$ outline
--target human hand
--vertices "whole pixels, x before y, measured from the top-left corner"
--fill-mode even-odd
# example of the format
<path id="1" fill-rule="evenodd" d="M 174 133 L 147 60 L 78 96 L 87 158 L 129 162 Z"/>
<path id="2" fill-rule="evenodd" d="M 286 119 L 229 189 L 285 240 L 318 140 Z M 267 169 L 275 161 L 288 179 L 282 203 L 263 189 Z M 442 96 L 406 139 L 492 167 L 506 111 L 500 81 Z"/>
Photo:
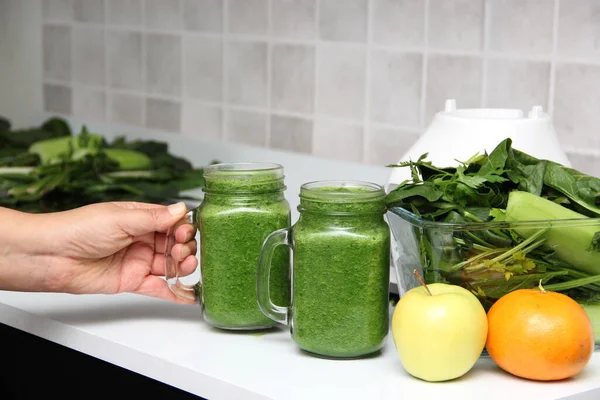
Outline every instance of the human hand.
<path id="1" fill-rule="evenodd" d="M 165 274 L 165 264 L 164 253 L 167 230 L 183 218 L 187 210 L 183 202 L 168 206 L 131 202 L 112 202 L 95 204 L 59 213 L 38 215 L 38 231 L 45 234 L 35 248 L 38 253 L 46 256 L 41 258 L 48 263 L 47 290 L 77 294 L 112 294 L 128 292 L 151 296 L 182 303 L 193 303 L 178 297 L 168 288 L 166 281 L 162 278 Z M 191 224 L 186 223 L 177 227 L 174 233 L 176 241 L 171 253 L 175 260 L 180 262 L 180 275 L 185 276 L 190 274 L 197 268 L 195 230 Z"/>

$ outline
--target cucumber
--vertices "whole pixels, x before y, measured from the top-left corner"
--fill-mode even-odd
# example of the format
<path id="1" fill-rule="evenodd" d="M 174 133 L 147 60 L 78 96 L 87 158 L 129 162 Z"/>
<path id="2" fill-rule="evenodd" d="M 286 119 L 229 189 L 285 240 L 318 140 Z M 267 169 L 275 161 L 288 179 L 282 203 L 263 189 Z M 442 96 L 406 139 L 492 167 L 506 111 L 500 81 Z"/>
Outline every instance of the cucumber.
<path id="1" fill-rule="evenodd" d="M 540 229 L 550 227 L 542 237 L 546 239 L 544 245 L 548 248 L 554 250 L 559 259 L 570 264 L 575 269 L 593 275 L 600 275 L 600 252 L 592 249 L 592 242 L 595 234 L 600 231 L 600 225 L 593 225 L 587 224 L 564 226 L 553 226 L 549 223 L 545 223 L 536 228 L 520 228 L 516 223 L 514 229 L 519 236 L 526 238 L 530 236 Z M 513 191 L 509 194 L 505 217 L 507 221 L 513 222 L 524 221 L 552 221 L 570 219 L 590 219 L 583 215 L 542 197 L 524 191 Z"/>

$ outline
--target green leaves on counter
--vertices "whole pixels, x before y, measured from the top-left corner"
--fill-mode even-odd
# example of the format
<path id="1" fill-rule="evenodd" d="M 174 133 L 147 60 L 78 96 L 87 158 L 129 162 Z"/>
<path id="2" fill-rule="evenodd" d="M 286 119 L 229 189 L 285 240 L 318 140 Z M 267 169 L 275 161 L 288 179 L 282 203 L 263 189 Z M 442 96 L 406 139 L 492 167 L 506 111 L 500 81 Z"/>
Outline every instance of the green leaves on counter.
<path id="1" fill-rule="evenodd" d="M 167 143 L 141 140 L 128 141 L 122 136 L 109 143 L 100 135 L 88 132 L 85 125 L 78 135 L 72 135 L 69 125 L 61 118 L 51 118 L 39 127 L 10 131 L 10 123 L 0 117 L 0 206 L 35 212 L 59 211 L 97 202 L 126 200 L 165 203 L 171 202 L 175 199 L 191 199 L 181 195 L 181 191 L 204 187 L 202 169 L 194 168 L 188 160 L 169 153 Z"/>

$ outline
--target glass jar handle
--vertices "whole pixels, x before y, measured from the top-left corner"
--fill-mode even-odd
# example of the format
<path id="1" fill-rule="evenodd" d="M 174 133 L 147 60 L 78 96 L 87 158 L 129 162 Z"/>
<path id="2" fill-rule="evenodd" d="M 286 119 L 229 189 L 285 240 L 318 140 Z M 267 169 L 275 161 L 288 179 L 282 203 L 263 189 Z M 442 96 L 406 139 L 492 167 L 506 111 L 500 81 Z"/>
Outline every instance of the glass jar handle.
<path id="1" fill-rule="evenodd" d="M 168 229 L 166 237 L 165 252 L 165 278 L 169 287 L 173 293 L 182 298 L 200 303 L 202 303 L 202 297 L 201 293 L 202 289 L 200 280 L 196 284 L 190 285 L 184 284 L 179 280 L 180 274 L 179 262 L 171 255 L 173 247 L 177 244 L 175 233 L 178 228 L 184 224 L 191 224 L 195 226 L 195 217 L 197 208 L 190 211 L 179 221 L 173 226 Z"/>
<path id="2" fill-rule="evenodd" d="M 289 308 L 283 307 L 273 304 L 270 295 L 270 288 L 269 286 L 273 255 L 276 248 L 281 245 L 285 245 L 292 248 L 289 239 L 291 228 L 287 228 L 272 232 L 265 240 L 262 246 L 258 262 L 257 281 L 257 301 L 260 309 L 266 316 L 279 323 L 288 325 Z"/>

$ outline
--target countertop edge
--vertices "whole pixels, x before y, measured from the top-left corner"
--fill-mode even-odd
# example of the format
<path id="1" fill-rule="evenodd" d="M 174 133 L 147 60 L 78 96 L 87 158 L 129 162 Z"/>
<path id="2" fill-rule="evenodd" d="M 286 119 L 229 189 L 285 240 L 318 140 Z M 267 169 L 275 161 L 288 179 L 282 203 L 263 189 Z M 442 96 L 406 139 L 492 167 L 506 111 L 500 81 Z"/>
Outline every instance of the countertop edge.
<path id="1" fill-rule="evenodd" d="M 213 400 L 226 399 L 271 400 L 269 398 L 242 388 L 230 382 L 225 382 L 219 379 L 200 373 L 118 343 L 99 337 L 63 323 L 21 310 L 0 302 L 0 322 L 12 327 L 96 358 L 156 380 L 198 396 L 209 398 Z M 205 389 L 199 394 L 197 387 L 199 383 Z"/>

